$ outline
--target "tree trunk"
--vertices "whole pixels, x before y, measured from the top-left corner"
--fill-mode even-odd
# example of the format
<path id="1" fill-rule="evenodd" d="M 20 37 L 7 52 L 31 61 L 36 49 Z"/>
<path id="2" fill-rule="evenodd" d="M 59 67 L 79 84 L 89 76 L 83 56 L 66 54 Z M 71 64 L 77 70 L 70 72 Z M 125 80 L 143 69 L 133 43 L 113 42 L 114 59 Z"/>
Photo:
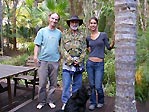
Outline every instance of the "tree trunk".
<path id="1" fill-rule="evenodd" d="M 70 4 L 70 14 L 73 15 L 78 15 L 78 17 L 81 13 L 82 14 L 83 9 L 82 5 L 83 7 L 83 0 L 69 0 Z"/>
<path id="2" fill-rule="evenodd" d="M 136 25 L 137 16 L 136 15 L 136 4 L 137 4 L 135 0 L 115 0 L 115 48 L 115 57 L 116 77 L 116 91 L 115 108 L 115 112 L 137 112 L 136 106 L 135 95 L 135 82 L 136 56 L 136 41 L 137 37 L 136 30 L 137 30 Z"/>
<path id="3" fill-rule="evenodd" d="M 93 16 L 97 17 L 99 19 L 100 14 L 102 9 L 103 4 L 96 1 L 99 1 L 97 0 L 84 0 L 83 3 L 83 11 L 84 19 L 83 20 L 86 26 L 85 34 L 88 35 L 89 33 L 88 28 L 87 24 L 88 26 L 88 23 L 89 19 Z"/>
<path id="4" fill-rule="evenodd" d="M 2 33 L 2 18 L 3 20 L 2 15 L 2 1 L 0 0 L 0 55 L 3 55 L 3 39 L 2 36 L 3 38 Z"/>
<path id="5" fill-rule="evenodd" d="M 38 7 L 39 0 L 35 0 L 34 2 L 34 6 L 37 7 Z"/>
<path id="6" fill-rule="evenodd" d="M 12 21 L 13 25 L 12 34 L 14 35 L 13 38 L 13 49 L 16 50 L 17 49 L 16 44 L 17 44 L 16 39 L 16 10 L 18 2 L 18 0 L 14 0 L 13 3 L 13 17 Z"/>

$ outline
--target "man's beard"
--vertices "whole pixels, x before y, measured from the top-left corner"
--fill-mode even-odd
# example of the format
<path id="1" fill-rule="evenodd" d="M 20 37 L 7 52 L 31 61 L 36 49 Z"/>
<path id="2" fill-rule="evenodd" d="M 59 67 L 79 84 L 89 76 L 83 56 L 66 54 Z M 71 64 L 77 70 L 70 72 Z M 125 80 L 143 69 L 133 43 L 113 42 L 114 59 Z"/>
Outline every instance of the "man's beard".
<path id="1" fill-rule="evenodd" d="M 73 30 L 77 30 L 79 26 L 78 25 L 76 26 L 71 26 L 70 24 L 70 28 Z"/>

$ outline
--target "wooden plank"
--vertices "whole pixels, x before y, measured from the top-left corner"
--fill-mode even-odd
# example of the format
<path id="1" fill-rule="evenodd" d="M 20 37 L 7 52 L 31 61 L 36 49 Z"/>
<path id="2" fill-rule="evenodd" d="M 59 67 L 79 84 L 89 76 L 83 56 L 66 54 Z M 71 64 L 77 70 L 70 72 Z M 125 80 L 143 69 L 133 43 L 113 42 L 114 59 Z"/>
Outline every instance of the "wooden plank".
<path id="1" fill-rule="evenodd" d="M 30 67 L 18 66 L 8 65 L 0 64 L 0 79 L 3 78 L 5 78 L 9 76 L 10 77 L 14 75 L 23 73 L 35 70 L 35 67 Z"/>

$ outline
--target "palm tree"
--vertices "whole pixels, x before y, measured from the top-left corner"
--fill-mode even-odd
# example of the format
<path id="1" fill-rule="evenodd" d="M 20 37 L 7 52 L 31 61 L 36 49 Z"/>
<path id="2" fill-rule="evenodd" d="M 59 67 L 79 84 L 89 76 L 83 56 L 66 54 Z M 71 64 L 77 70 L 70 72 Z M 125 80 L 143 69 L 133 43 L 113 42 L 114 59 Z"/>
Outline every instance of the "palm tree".
<path id="1" fill-rule="evenodd" d="M 46 11 L 50 12 L 54 12 L 58 13 L 61 17 L 61 21 L 59 22 L 59 26 L 58 26 L 62 31 L 64 26 L 65 26 L 64 22 L 67 18 L 69 16 L 68 9 L 68 0 L 46 0 L 46 7 L 49 9 Z"/>
<path id="2" fill-rule="evenodd" d="M 115 43 L 116 41 L 115 57 L 116 77 L 116 91 L 115 108 L 115 112 L 137 112 L 136 105 L 135 96 L 135 92 L 134 85 L 135 87 L 135 82 L 136 56 L 136 36 L 137 38 L 136 29 L 137 31 L 136 25 L 136 21 L 137 17 L 136 12 L 136 4 L 137 4 L 136 0 L 115 0 Z"/>

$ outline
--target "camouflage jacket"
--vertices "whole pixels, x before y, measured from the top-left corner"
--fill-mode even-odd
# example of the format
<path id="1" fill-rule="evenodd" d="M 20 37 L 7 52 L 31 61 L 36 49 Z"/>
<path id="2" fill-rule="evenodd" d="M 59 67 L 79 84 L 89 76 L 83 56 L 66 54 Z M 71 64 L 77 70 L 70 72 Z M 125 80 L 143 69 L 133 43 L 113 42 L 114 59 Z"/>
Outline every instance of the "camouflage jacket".
<path id="1" fill-rule="evenodd" d="M 86 54 L 86 40 L 85 36 L 82 32 L 78 31 L 79 32 L 74 35 L 70 30 L 66 30 L 63 32 L 63 36 L 61 42 L 61 53 L 63 58 L 67 65 L 70 65 L 68 66 L 72 65 L 73 62 L 77 59 L 77 60 L 79 63 L 80 65 L 84 59 L 84 58 Z"/>

